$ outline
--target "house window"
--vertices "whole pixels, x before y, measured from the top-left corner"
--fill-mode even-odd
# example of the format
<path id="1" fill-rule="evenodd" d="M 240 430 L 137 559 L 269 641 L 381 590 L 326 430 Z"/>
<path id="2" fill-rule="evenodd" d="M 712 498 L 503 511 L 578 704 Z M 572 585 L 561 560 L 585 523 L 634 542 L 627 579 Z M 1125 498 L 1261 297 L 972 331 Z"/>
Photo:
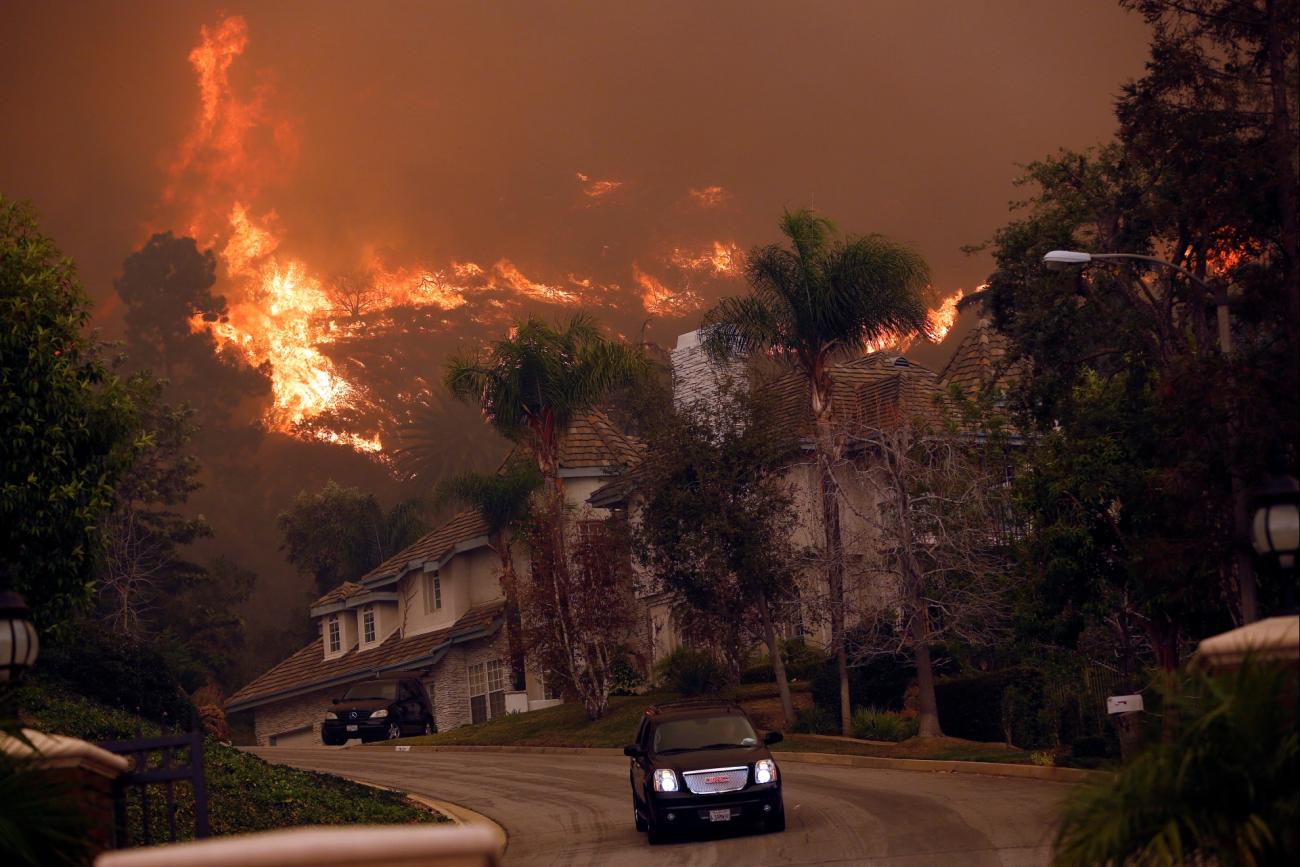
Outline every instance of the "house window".
<path id="1" fill-rule="evenodd" d="M 340 625 L 338 615 L 331 615 L 327 620 L 328 641 L 329 653 L 337 653 L 341 647 L 341 638 Z"/>
<path id="2" fill-rule="evenodd" d="M 562 698 L 563 688 L 563 683 L 561 678 L 554 672 L 547 672 L 542 679 L 542 696 L 543 700 L 556 700 Z"/>
<path id="3" fill-rule="evenodd" d="M 471 722 L 477 724 L 504 715 L 505 711 L 505 700 L 506 666 L 499 660 L 490 660 L 486 662 L 474 664 L 467 667 L 469 686 L 471 717 Z"/>
<path id="4" fill-rule="evenodd" d="M 436 572 L 425 574 L 425 613 L 429 614 L 442 609 L 442 596 L 440 575 Z"/>
<path id="5" fill-rule="evenodd" d="M 376 633 L 375 614 L 373 606 L 368 605 L 363 608 L 362 615 L 363 639 L 364 643 L 373 643 L 376 639 Z"/>

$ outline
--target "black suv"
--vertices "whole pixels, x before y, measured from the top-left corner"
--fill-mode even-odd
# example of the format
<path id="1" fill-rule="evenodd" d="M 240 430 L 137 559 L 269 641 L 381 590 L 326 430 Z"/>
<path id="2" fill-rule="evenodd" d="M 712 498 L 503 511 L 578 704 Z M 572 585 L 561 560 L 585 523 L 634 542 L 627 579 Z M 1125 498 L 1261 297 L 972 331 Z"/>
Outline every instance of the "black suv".
<path id="1" fill-rule="evenodd" d="M 335 709 L 326 713 L 321 735 L 325 745 L 339 745 L 352 738 L 359 738 L 364 742 L 397 738 L 406 735 L 429 734 L 435 730 L 429 701 L 423 685 L 416 675 L 392 674 L 352 684 L 342 697 L 333 699 Z"/>
<path id="2" fill-rule="evenodd" d="M 769 831 L 784 831 L 785 820 L 779 771 L 767 746 L 782 740 L 781 732 L 768 732 L 760 741 L 749 718 L 737 704 L 723 700 L 690 700 L 654 705 L 646 711 L 636 734 L 636 742 L 625 747 L 623 752 L 631 758 L 630 779 L 635 824 L 638 831 L 648 831 L 649 843 L 659 844 L 671 830 L 716 823 L 763 822 Z"/>

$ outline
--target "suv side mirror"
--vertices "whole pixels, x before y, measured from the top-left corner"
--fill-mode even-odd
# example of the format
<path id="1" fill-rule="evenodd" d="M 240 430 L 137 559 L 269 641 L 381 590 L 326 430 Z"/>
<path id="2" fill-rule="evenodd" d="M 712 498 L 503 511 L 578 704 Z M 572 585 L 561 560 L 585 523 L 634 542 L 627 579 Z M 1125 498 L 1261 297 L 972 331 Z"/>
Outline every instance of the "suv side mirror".
<path id="1" fill-rule="evenodd" d="M 769 731 L 764 735 L 763 740 L 764 744 L 769 745 L 783 741 L 783 734 L 779 731 Z"/>
<path id="2" fill-rule="evenodd" d="M 331 699 L 331 703 L 335 705 L 339 704 L 342 700 L 338 697 L 335 697 Z"/>
<path id="3" fill-rule="evenodd" d="M 643 754 L 643 750 L 637 744 L 629 744 L 624 747 L 623 750 L 624 755 L 631 758 L 640 758 Z"/>

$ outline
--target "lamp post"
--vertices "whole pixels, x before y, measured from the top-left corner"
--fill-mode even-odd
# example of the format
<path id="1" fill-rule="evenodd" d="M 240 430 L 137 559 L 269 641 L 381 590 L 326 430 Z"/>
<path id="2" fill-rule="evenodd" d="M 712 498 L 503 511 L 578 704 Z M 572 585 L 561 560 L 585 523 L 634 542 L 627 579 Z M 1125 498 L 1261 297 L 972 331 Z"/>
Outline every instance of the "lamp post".
<path id="1" fill-rule="evenodd" d="M 1043 262 L 1046 267 L 1053 270 L 1061 270 L 1089 265 L 1094 261 L 1133 260 L 1149 262 L 1176 271 L 1203 288 L 1215 299 L 1217 310 L 1218 339 L 1220 351 L 1226 356 L 1231 354 L 1232 348 L 1227 295 L 1226 291 L 1213 286 L 1190 271 L 1174 263 L 1147 255 L 1126 253 L 1093 253 L 1069 250 L 1053 250 L 1044 255 Z"/>
<path id="2" fill-rule="evenodd" d="M 38 637 L 27 606 L 21 595 L 11 591 L 0 591 L 0 689 L 15 682 L 35 662 L 39 649 Z"/>
<path id="3" fill-rule="evenodd" d="M 1043 256 L 1043 265 L 1052 271 L 1084 267 L 1096 261 L 1106 262 L 1124 260 L 1147 262 L 1176 271 L 1206 290 L 1215 300 L 1217 311 L 1218 340 L 1220 352 L 1226 357 L 1232 354 L 1232 345 L 1226 289 L 1216 288 L 1190 271 L 1174 263 L 1148 255 L 1129 253 L 1093 253 L 1071 250 L 1053 250 Z M 1249 521 L 1243 480 L 1235 469 L 1229 466 L 1232 491 L 1235 558 L 1239 587 L 1242 619 L 1246 623 L 1254 622 L 1259 618 L 1257 586 L 1252 562 L 1245 545 Z M 1235 435 L 1230 432 L 1233 443 L 1235 453 Z"/>

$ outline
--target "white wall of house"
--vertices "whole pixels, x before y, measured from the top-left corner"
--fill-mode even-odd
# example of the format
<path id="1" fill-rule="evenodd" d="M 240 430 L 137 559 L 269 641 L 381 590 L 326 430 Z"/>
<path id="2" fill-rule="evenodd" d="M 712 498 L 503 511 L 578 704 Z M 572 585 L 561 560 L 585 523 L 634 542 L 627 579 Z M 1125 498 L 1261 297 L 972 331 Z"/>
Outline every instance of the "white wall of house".
<path id="1" fill-rule="evenodd" d="M 331 659 L 338 658 L 356 647 L 358 642 L 357 619 L 353 611 L 340 611 L 317 619 L 320 628 L 325 659 Z M 338 651 L 331 652 L 329 638 L 331 617 L 337 622 L 340 640 Z"/>

